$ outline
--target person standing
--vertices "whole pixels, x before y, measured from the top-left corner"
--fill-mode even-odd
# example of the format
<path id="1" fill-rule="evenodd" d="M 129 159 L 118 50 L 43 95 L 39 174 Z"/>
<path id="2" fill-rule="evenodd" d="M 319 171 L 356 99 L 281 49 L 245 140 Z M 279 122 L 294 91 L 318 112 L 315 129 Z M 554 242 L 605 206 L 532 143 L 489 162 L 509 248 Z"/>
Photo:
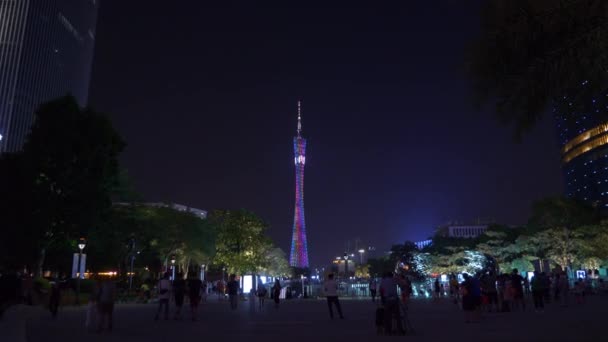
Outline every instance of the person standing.
<path id="1" fill-rule="evenodd" d="M 397 324 L 397 329 L 399 334 L 403 335 L 406 333 L 402 323 L 400 308 L 399 298 L 397 290 L 397 286 L 400 285 L 396 278 L 394 277 L 392 272 L 388 272 L 383 275 L 380 285 L 381 300 L 384 306 L 384 332 L 387 336 L 392 334 L 392 323 L 394 320 Z"/>
<path id="2" fill-rule="evenodd" d="M 275 279 L 275 282 L 272 288 L 271 287 L 272 295 L 273 299 L 275 303 L 275 308 L 277 308 L 278 309 L 280 301 L 281 287 L 281 285 L 279 279 Z"/>
<path id="3" fill-rule="evenodd" d="M 376 302 L 375 301 L 377 290 L 377 284 L 376 279 L 372 279 L 370 282 L 369 286 L 371 299 L 372 299 L 372 302 Z"/>
<path id="4" fill-rule="evenodd" d="M 194 272 L 190 272 L 188 280 L 188 292 L 192 317 L 192 321 L 197 321 L 198 307 L 201 300 L 201 295 L 203 288 L 203 284 L 201 280 L 197 278 L 196 274 Z"/>
<path id="5" fill-rule="evenodd" d="M 113 313 L 114 303 L 116 296 L 116 288 L 115 284 L 112 280 L 108 278 L 103 281 L 99 288 L 98 305 L 99 316 L 98 321 L 98 332 L 101 332 L 103 330 L 105 321 L 107 318 L 108 324 L 107 322 L 108 331 L 112 331 L 113 325 Z"/>
<path id="6" fill-rule="evenodd" d="M 522 284 L 524 279 L 519 273 L 518 269 L 513 269 L 511 277 L 511 285 L 513 289 L 513 299 L 512 306 L 513 308 L 521 306 L 523 312 L 525 310 L 524 289 Z"/>
<path id="7" fill-rule="evenodd" d="M 441 288 L 440 285 L 439 278 L 436 278 L 435 282 L 434 283 L 434 299 L 437 300 L 439 299 L 440 295 Z"/>
<path id="8" fill-rule="evenodd" d="M 538 271 L 535 271 L 531 283 L 532 292 L 535 310 L 537 312 L 543 312 L 544 308 L 545 281 L 544 280 Z"/>
<path id="9" fill-rule="evenodd" d="M 569 288 L 569 284 L 568 277 L 566 273 L 567 272 L 562 271 L 559 277 L 557 286 L 558 288 L 560 302 L 560 306 L 565 307 L 568 305 Z"/>
<path id="10" fill-rule="evenodd" d="M 450 277 L 449 285 L 450 289 L 450 295 L 453 300 L 454 304 L 458 304 L 459 294 L 459 285 L 456 274 L 452 274 Z"/>
<path id="11" fill-rule="evenodd" d="M 329 274 L 327 279 L 324 283 L 324 292 L 326 297 L 329 310 L 330 317 L 332 320 L 334 316 L 333 314 L 333 310 L 332 303 L 336 306 L 340 319 L 344 319 L 339 300 L 338 295 L 338 286 L 335 280 L 333 274 Z"/>
<path id="12" fill-rule="evenodd" d="M 181 315 L 181 311 L 183 306 L 186 289 L 186 283 L 183 277 L 183 273 L 179 272 L 176 277 L 173 281 L 173 291 L 176 308 L 174 319 L 178 320 L 182 318 Z"/>
<path id="13" fill-rule="evenodd" d="M 235 274 L 231 274 L 229 278 L 229 283 L 228 281 L 227 288 L 230 302 L 230 306 L 232 310 L 237 310 L 239 284 L 237 280 L 236 281 L 236 276 Z"/>
<path id="14" fill-rule="evenodd" d="M 59 285 L 57 281 L 54 281 L 51 286 L 51 291 L 49 301 L 49 309 L 54 319 L 56 318 L 58 311 L 60 300 L 61 295 L 60 294 L 60 289 Z"/>
<path id="15" fill-rule="evenodd" d="M 155 320 L 159 320 L 159 315 L 164 306 L 164 317 L 167 321 L 169 314 L 169 301 L 171 293 L 171 283 L 169 279 L 169 274 L 167 271 L 163 276 L 163 277 L 158 283 L 158 294 L 159 304 L 157 312 L 155 316 Z"/>

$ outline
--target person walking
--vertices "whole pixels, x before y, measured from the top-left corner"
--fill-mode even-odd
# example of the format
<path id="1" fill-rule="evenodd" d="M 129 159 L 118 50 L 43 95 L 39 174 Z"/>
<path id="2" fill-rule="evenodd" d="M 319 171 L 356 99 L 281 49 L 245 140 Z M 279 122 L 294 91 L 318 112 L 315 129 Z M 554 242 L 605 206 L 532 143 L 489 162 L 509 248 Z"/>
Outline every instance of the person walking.
<path id="1" fill-rule="evenodd" d="M 377 292 L 377 284 L 376 279 L 372 279 L 369 284 L 370 295 L 373 303 L 375 300 Z"/>
<path id="2" fill-rule="evenodd" d="M 114 303 L 116 296 L 116 285 L 112 280 L 108 278 L 103 281 L 99 288 L 98 305 L 99 316 L 98 321 L 98 332 L 102 331 L 104 327 L 107 318 L 107 327 L 108 331 L 112 331 L 113 325 L 113 313 Z"/>
<path id="3" fill-rule="evenodd" d="M 324 292 L 327 299 L 327 306 L 328 304 L 330 318 L 333 319 L 334 317 L 332 304 L 336 306 L 340 319 L 344 319 L 339 300 L 338 295 L 338 286 L 335 280 L 333 274 L 329 274 L 327 278 L 324 283 Z"/>
<path id="4" fill-rule="evenodd" d="M 51 291 L 49 301 L 49 309 L 52 315 L 53 319 L 56 319 L 60 302 L 61 293 L 60 292 L 61 290 L 57 281 L 54 281 L 51 286 Z"/>
<path id="5" fill-rule="evenodd" d="M 542 278 L 542 277 L 538 271 L 535 271 L 533 277 L 531 281 L 531 286 L 534 304 L 535 310 L 537 312 L 543 312 L 544 308 L 545 281 Z"/>
<path id="6" fill-rule="evenodd" d="M 198 307 L 201 300 L 201 294 L 203 290 L 203 284 L 201 280 L 197 278 L 196 273 L 190 272 L 188 280 L 188 293 L 190 304 L 192 321 L 196 321 L 198 317 Z"/>
<path id="7" fill-rule="evenodd" d="M 227 288 L 230 302 L 230 306 L 232 310 L 237 310 L 238 298 L 239 284 L 237 280 L 236 281 L 236 276 L 235 274 L 231 274 L 229 278 L 229 283 L 228 281 Z"/>
<path id="8" fill-rule="evenodd" d="M 160 314 L 164 306 L 164 317 L 167 321 L 169 314 L 169 301 L 171 293 L 171 283 L 169 279 L 169 274 L 167 271 L 163 276 L 163 278 L 159 280 L 158 285 L 158 294 L 159 304 L 157 312 L 155 316 L 155 320 L 158 320 Z"/>
<path id="9" fill-rule="evenodd" d="M 275 279 L 275 282 L 271 290 L 272 292 L 272 296 L 275 304 L 275 308 L 279 308 L 280 299 L 281 289 L 281 285 L 279 279 Z"/>
<path id="10" fill-rule="evenodd" d="M 257 294 L 259 306 L 259 309 L 261 312 L 264 306 L 265 299 L 267 295 L 267 290 L 265 286 L 264 285 L 260 285 L 258 289 L 256 294 Z"/>
<path id="11" fill-rule="evenodd" d="M 181 315 L 181 311 L 183 306 L 186 289 L 186 283 L 183 277 L 183 273 L 179 272 L 176 277 L 173 281 L 173 285 L 172 286 L 173 292 L 176 308 L 174 319 L 181 320 L 182 316 Z"/>

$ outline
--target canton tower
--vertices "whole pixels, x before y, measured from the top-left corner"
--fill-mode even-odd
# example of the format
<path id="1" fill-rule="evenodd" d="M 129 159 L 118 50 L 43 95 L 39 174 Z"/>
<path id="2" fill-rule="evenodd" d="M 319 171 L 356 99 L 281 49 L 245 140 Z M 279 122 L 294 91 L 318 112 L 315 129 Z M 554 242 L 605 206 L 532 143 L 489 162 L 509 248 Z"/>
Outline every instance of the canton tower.
<path id="1" fill-rule="evenodd" d="M 303 190 L 304 184 L 304 171 L 305 161 L 306 139 L 301 136 L 301 102 L 298 100 L 298 115 L 297 136 L 293 138 L 294 148 L 295 174 L 296 178 L 295 205 L 294 220 L 292 236 L 290 259 L 290 265 L 294 267 L 304 268 L 308 268 L 309 265 L 307 249 L 307 243 L 304 210 L 304 194 Z"/>

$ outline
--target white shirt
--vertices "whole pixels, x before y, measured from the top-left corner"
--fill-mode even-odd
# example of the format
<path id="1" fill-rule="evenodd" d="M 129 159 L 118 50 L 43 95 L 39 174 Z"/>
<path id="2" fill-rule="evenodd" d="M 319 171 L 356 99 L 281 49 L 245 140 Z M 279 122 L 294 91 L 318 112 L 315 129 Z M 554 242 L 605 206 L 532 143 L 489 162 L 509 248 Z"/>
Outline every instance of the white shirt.
<path id="1" fill-rule="evenodd" d="M 325 294 L 327 297 L 334 296 L 338 296 L 338 286 L 335 280 L 331 279 L 329 279 L 324 282 L 324 290 Z"/>

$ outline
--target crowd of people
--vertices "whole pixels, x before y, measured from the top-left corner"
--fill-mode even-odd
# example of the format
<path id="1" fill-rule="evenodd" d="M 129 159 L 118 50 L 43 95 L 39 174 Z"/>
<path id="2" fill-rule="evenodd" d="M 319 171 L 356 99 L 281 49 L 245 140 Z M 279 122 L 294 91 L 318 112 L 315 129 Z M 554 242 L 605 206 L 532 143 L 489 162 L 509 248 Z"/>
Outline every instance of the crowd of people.
<path id="1" fill-rule="evenodd" d="M 466 322 L 479 322 L 482 312 L 500 312 L 525 311 L 530 308 L 529 297 L 533 305 L 533 310 L 538 313 L 544 312 L 545 304 L 553 302 L 563 306 L 568 306 L 573 296 L 577 304 L 583 304 L 586 295 L 595 292 L 606 291 L 603 281 L 599 280 L 599 286 L 593 287 L 590 279 L 577 279 L 572 285 L 565 271 L 549 273 L 535 271 L 530 280 L 522 276 L 517 269 L 513 269 L 511 273 L 505 273 L 497 275 L 490 271 L 474 275 L 463 274 L 464 281 L 458 282 L 456 275 L 451 275 L 449 281 L 449 294 L 455 304 L 462 304 Z"/>

